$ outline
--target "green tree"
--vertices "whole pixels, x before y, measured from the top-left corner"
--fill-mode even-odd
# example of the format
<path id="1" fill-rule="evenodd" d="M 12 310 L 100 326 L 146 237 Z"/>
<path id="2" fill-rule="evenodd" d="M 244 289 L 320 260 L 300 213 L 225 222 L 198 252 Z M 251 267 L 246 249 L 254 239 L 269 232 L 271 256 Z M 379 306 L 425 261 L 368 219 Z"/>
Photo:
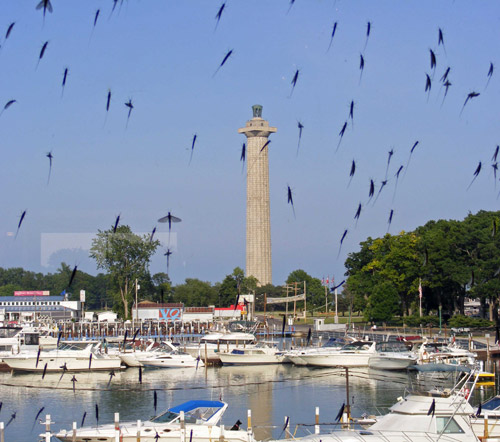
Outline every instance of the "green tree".
<path id="1" fill-rule="evenodd" d="M 365 320 L 372 322 L 385 322 L 390 321 L 397 312 L 399 312 L 399 305 L 400 298 L 397 289 L 389 282 L 382 282 L 376 286 L 370 295 L 364 313 Z"/>
<path id="2" fill-rule="evenodd" d="M 123 310 L 124 319 L 129 317 L 129 303 L 133 300 L 134 283 L 137 278 L 140 281 L 149 279 L 149 263 L 152 256 L 160 244 L 158 240 L 150 241 L 149 235 L 140 236 L 133 233 L 128 225 L 118 226 L 115 233 L 112 228 L 103 232 L 99 230 L 97 236 L 93 240 L 90 255 L 95 260 L 99 269 L 104 269 L 110 274 L 110 278 L 116 289 L 114 292 L 119 301 Z"/>
<path id="3" fill-rule="evenodd" d="M 284 304 L 271 304 L 265 307 L 264 308 L 264 303 L 265 299 L 275 297 L 282 297 L 284 294 L 284 286 L 277 286 L 270 284 L 265 285 L 257 287 L 255 291 L 256 298 L 255 303 L 256 303 L 255 308 L 256 311 L 265 311 L 284 310 L 285 307 Z"/>
<path id="4" fill-rule="evenodd" d="M 393 236 L 388 234 L 380 238 L 362 243 L 362 249 L 359 253 L 350 255 L 349 261 L 346 261 L 348 279 L 347 280 L 347 287 L 351 295 L 364 300 L 363 310 L 369 307 L 367 303 L 376 289 L 380 293 L 380 286 L 385 287 L 385 283 L 389 282 L 396 290 L 400 298 L 397 304 L 405 315 L 409 313 L 410 308 L 418 293 L 419 269 L 419 257 L 418 246 L 419 238 L 415 233 L 403 233 Z"/>
<path id="5" fill-rule="evenodd" d="M 348 300 L 348 310 L 350 305 L 351 311 L 360 311 L 364 310 L 369 295 L 373 289 L 375 282 L 373 278 L 374 270 L 368 270 L 368 265 L 374 258 L 374 253 L 372 247 L 374 240 L 370 237 L 365 241 L 360 243 L 361 248 L 359 252 L 354 252 L 349 254 L 345 263 L 347 279 L 344 288 L 346 292 Z"/>
<path id="6" fill-rule="evenodd" d="M 0 286 L 0 296 L 12 296 L 14 295 L 14 291 L 23 290 L 23 288 L 19 285 L 10 283 Z"/>
<path id="7" fill-rule="evenodd" d="M 172 284 L 168 274 L 162 272 L 154 274 L 151 278 L 154 285 L 154 294 L 153 299 L 158 302 L 168 302 L 171 300 L 173 292 L 172 289 Z"/>
<path id="8" fill-rule="evenodd" d="M 305 283 L 305 287 L 307 299 L 307 306 L 309 310 L 313 310 L 315 308 L 320 308 L 325 305 L 325 289 L 322 285 L 321 280 L 313 277 L 303 270 L 298 268 L 290 273 L 286 281 L 289 288 L 289 296 L 295 295 L 295 288 L 297 288 L 297 294 L 300 294 L 304 292 L 304 281 Z"/>
<path id="9" fill-rule="evenodd" d="M 174 302 L 181 302 L 188 306 L 201 306 L 216 305 L 218 298 L 216 290 L 211 285 L 209 282 L 205 282 L 198 279 L 191 278 L 187 278 L 184 284 L 178 285 L 174 288 L 173 297 Z"/>
<path id="10" fill-rule="evenodd" d="M 236 267 L 231 274 L 226 276 L 222 282 L 218 287 L 218 292 L 220 297 L 220 301 L 224 307 L 235 303 L 236 299 L 239 295 L 252 293 L 256 290 L 258 281 L 254 276 L 245 277 L 244 272 L 240 267 Z"/>

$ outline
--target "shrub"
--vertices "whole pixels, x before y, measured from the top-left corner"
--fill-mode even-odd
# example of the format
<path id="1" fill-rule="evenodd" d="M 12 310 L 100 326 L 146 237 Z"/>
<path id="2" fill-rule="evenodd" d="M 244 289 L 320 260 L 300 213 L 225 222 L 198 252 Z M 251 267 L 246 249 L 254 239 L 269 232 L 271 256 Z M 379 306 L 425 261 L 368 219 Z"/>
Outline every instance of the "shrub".
<path id="1" fill-rule="evenodd" d="M 488 327 L 493 326 L 493 322 L 487 320 L 482 318 L 474 318 L 466 316 L 460 315 L 455 315 L 449 319 L 448 323 L 449 327 L 457 328 L 462 327 L 467 327 L 471 328 L 476 327 Z"/>
<path id="2" fill-rule="evenodd" d="M 414 315 L 403 318 L 404 324 L 409 327 L 435 327 L 439 326 L 439 317 L 433 316 L 425 316 L 421 317 L 417 315 Z"/>

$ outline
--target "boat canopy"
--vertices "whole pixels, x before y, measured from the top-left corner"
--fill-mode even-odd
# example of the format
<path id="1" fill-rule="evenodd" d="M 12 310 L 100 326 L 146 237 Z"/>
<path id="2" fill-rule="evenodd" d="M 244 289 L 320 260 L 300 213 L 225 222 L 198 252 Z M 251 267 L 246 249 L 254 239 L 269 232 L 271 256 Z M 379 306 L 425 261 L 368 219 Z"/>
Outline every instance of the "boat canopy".
<path id="1" fill-rule="evenodd" d="M 500 397 L 498 396 L 496 396 L 485 402 L 481 405 L 482 409 L 492 411 L 492 410 L 496 410 L 500 408 Z"/>
<path id="2" fill-rule="evenodd" d="M 199 408 L 219 408 L 223 407 L 226 403 L 219 401 L 197 400 L 192 400 L 187 402 L 171 408 L 168 410 L 175 413 L 179 413 L 183 410 L 186 414 L 192 410 Z"/>

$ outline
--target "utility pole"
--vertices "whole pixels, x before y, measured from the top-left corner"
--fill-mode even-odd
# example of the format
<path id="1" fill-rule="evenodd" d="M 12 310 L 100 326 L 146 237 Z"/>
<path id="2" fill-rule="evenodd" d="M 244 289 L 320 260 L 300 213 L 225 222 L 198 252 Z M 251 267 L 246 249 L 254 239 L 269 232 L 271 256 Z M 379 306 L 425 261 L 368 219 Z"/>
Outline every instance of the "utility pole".
<path id="1" fill-rule="evenodd" d="M 304 320 L 308 319 L 307 318 L 307 303 L 306 298 L 307 300 L 306 291 L 306 281 L 304 281 Z"/>
<path id="2" fill-rule="evenodd" d="M 294 282 L 294 296 L 297 296 L 298 286 L 298 282 Z M 294 320 L 296 317 L 296 300 L 294 300 L 294 316 L 293 314 Z"/>

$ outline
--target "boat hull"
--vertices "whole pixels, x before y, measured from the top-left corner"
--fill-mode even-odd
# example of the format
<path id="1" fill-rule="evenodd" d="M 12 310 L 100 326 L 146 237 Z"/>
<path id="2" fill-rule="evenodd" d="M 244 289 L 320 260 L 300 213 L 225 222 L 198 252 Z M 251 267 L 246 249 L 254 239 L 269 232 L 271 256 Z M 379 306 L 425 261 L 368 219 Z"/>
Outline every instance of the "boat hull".
<path id="1" fill-rule="evenodd" d="M 192 442 L 213 442 L 218 440 L 221 436 L 221 428 L 217 426 L 194 426 L 186 425 L 182 438 L 178 424 L 175 429 L 168 425 L 145 425 L 140 428 L 140 442 L 154 442 L 161 441 L 178 442 L 182 440 L 189 440 Z M 54 436 L 62 442 L 87 442 L 89 441 L 116 442 L 116 431 L 113 425 L 106 425 L 98 428 L 81 429 L 76 431 L 76 438 L 73 438 L 73 431 L 61 431 Z M 138 439 L 136 423 L 120 424 L 119 437 L 120 442 L 136 442 Z M 249 442 L 249 437 L 247 431 L 238 431 L 224 430 L 222 439 L 226 442 Z"/>
<path id="2" fill-rule="evenodd" d="M 373 369 L 384 370 L 405 370 L 411 366 L 416 364 L 417 361 L 416 358 L 406 357 L 387 356 L 381 355 L 375 355 L 370 357 L 369 362 L 369 367 Z"/>
<path id="3" fill-rule="evenodd" d="M 164 357 L 139 359 L 143 366 L 147 367 L 172 368 L 181 368 L 186 367 L 190 368 L 197 367 L 203 367 L 204 365 L 203 361 L 201 360 L 198 361 L 189 355 L 185 355 L 184 357 Z"/>
<path id="4" fill-rule="evenodd" d="M 367 367 L 369 363 L 370 354 L 356 353 L 335 353 L 337 354 L 313 355 L 303 355 L 300 357 L 308 366 L 333 367 Z"/>
<path id="5" fill-rule="evenodd" d="M 82 371 L 111 370 L 119 370 L 121 367 L 121 360 L 118 358 L 103 358 L 93 357 L 89 365 L 89 356 L 83 357 L 60 357 L 56 356 L 50 357 L 46 357 L 40 356 L 37 365 L 36 358 L 31 357 L 27 358 L 20 357 L 8 358 L 4 360 L 11 370 L 17 371 L 40 372 L 47 371 L 45 372 Z M 66 370 L 63 368 L 66 363 Z"/>
<path id="6" fill-rule="evenodd" d="M 223 365 L 258 365 L 279 364 L 283 364 L 285 357 L 282 355 L 244 355 L 226 354 L 220 353 L 220 359 Z"/>

